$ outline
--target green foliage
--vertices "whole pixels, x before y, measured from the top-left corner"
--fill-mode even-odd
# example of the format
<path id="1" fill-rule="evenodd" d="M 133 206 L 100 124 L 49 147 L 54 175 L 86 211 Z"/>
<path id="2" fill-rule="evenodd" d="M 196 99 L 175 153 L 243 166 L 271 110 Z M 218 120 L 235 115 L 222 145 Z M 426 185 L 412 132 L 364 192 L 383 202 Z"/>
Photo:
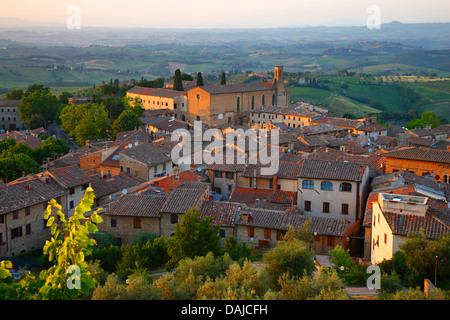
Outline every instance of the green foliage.
<path id="1" fill-rule="evenodd" d="M 149 242 L 150 242 L 151 245 L 155 239 L 159 237 L 158 236 L 155 232 L 151 233 L 144 231 L 142 231 L 138 233 L 134 239 L 133 244 L 136 245 L 143 246 Z"/>
<path id="2" fill-rule="evenodd" d="M 87 218 L 85 214 L 90 211 L 94 201 L 94 195 L 93 191 L 89 186 L 71 218 L 67 220 L 60 205 L 53 199 L 49 202 L 44 217 L 52 235 L 51 240 L 47 240 L 43 248 L 43 254 L 48 256 L 51 266 L 47 269 L 42 270 L 37 279 L 31 272 L 17 281 L 11 281 L 6 268 L 10 267 L 9 263 L 1 262 L 0 267 L 0 299 L 56 299 L 60 300 L 65 299 L 85 298 L 89 296 L 97 281 L 93 273 L 91 272 L 85 258 L 91 254 L 92 247 L 97 243 L 89 237 L 90 233 L 95 233 L 98 229 L 96 225 L 102 222 L 102 218 L 94 211 Z M 76 266 L 79 271 L 78 278 L 80 282 L 80 290 L 68 286 L 69 279 L 68 270 L 70 266 Z"/>
<path id="3" fill-rule="evenodd" d="M 221 83 L 219 84 L 223 85 L 226 85 L 226 77 L 225 72 L 222 72 L 221 77 Z"/>
<path id="4" fill-rule="evenodd" d="M 405 264 L 408 271 L 407 274 L 407 279 L 409 286 L 423 285 L 423 278 L 434 279 L 435 274 L 436 261 L 438 265 L 437 272 L 438 286 L 441 287 L 446 288 L 450 287 L 448 280 L 450 277 L 450 234 L 445 234 L 442 238 L 432 240 L 427 238 L 425 234 L 422 232 L 408 234 L 408 241 L 398 246 L 405 256 Z"/>
<path id="5" fill-rule="evenodd" d="M 277 283 L 279 277 L 284 273 L 288 273 L 293 276 L 300 276 L 304 274 L 310 275 L 315 270 L 315 266 L 313 258 L 314 256 L 314 251 L 312 251 L 308 243 L 296 239 L 291 241 L 280 241 L 277 247 L 272 249 L 264 255 L 264 260 L 267 264 L 266 269 L 271 279 L 273 284 Z"/>
<path id="6" fill-rule="evenodd" d="M 6 93 L 6 100 L 21 100 L 22 97 L 24 93 L 23 89 L 19 88 L 21 89 L 13 89 L 9 92 Z"/>
<path id="7" fill-rule="evenodd" d="M 35 85 L 27 89 L 22 98 L 21 103 L 18 108 L 19 110 L 21 119 L 32 129 L 37 128 L 43 121 L 44 123 L 53 121 L 58 109 L 59 105 L 58 99 L 50 93 L 49 88 L 41 86 Z"/>
<path id="8" fill-rule="evenodd" d="M 203 86 L 204 82 L 203 81 L 202 73 L 200 72 L 197 73 L 196 86 Z"/>
<path id="9" fill-rule="evenodd" d="M 427 126 L 431 126 L 431 128 L 435 128 L 441 125 L 441 123 L 440 119 L 436 114 L 434 111 L 426 111 L 424 112 L 423 112 L 420 118 L 416 118 L 411 120 L 407 125 L 407 128 L 410 129 L 420 128 L 424 128 Z"/>
<path id="10" fill-rule="evenodd" d="M 299 228 L 295 229 L 291 226 L 289 226 L 289 228 L 285 235 L 282 238 L 283 241 L 285 241 L 289 242 L 297 240 L 302 241 L 309 244 L 313 244 L 315 240 L 314 241 L 314 236 L 311 230 L 312 223 L 312 219 L 309 219 L 303 223 Z"/>
<path id="11" fill-rule="evenodd" d="M 110 128 L 108 114 L 105 108 L 104 104 L 92 103 L 74 106 L 70 105 L 62 109 L 60 116 L 62 127 L 68 135 L 75 138 L 78 145 L 84 145 L 86 140 L 106 138 L 108 136 L 108 132 Z"/>
<path id="12" fill-rule="evenodd" d="M 254 248 L 250 244 L 249 248 L 245 243 L 238 243 L 234 237 L 230 236 L 225 240 L 224 249 L 225 253 L 229 254 L 230 258 L 234 260 L 234 261 L 238 261 L 241 266 L 246 259 L 254 261 L 254 255 L 253 257 L 252 252 Z"/>
<path id="13" fill-rule="evenodd" d="M 29 156 L 25 154 L 8 154 L 4 157 L 0 157 L 0 176 L 5 182 L 6 180 L 11 181 L 17 179 L 22 176 L 22 173 L 25 172 L 25 174 L 32 173 L 39 173 L 37 162 Z"/>
<path id="14" fill-rule="evenodd" d="M 173 77 L 174 81 L 173 90 L 180 91 L 184 91 L 183 85 L 182 82 L 181 73 L 180 69 L 176 69 L 175 71 L 174 78 Z"/>
<path id="15" fill-rule="evenodd" d="M 197 256 L 202 256 L 211 251 L 215 255 L 219 255 L 222 249 L 220 245 L 220 238 L 218 234 L 219 226 L 214 226 L 211 224 L 212 218 L 199 218 L 200 211 L 194 208 L 193 208 L 181 217 L 181 223 L 177 223 L 175 226 L 175 235 L 171 237 L 168 246 L 168 252 L 170 259 L 165 267 L 169 270 L 173 270 L 177 266 L 178 262 L 185 258 L 193 258 Z"/>
<path id="16" fill-rule="evenodd" d="M 48 206 L 44 217 L 47 222 L 46 226 L 51 228 L 52 237 L 50 241 L 47 240 L 43 249 L 43 253 L 49 255 L 49 261 L 55 264 L 48 269 L 41 271 L 39 276 L 40 280 L 45 282 L 39 290 L 39 297 L 46 299 L 71 299 L 76 298 L 80 294 L 88 296 L 97 283 L 92 274 L 87 269 L 88 265 L 84 258 L 92 253 L 92 247 L 96 245 L 96 241 L 88 236 L 90 233 L 94 233 L 98 231 L 96 224 L 103 222 L 96 210 L 87 217 L 84 215 L 90 211 L 93 204 L 95 196 L 91 187 L 86 189 L 85 194 L 76 208 L 74 214 L 67 221 L 61 207 L 53 198 Z M 67 285 L 67 269 L 73 265 L 78 266 L 80 273 L 79 277 L 81 286 L 80 291 L 76 289 L 69 289 Z"/>
<path id="17" fill-rule="evenodd" d="M 279 291 L 270 291 L 265 295 L 265 299 L 278 300 L 348 300 L 349 298 L 347 294 L 343 291 L 344 285 L 343 281 L 337 274 L 335 270 L 331 268 L 320 268 L 316 275 L 310 277 L 306 275 L 300 276 L 292 276 L 287 273 L 281 274 L 278 280 Z"/>
<path id="18" fill-rule="evenodd" d="M 130 276 L 126 284 L 119 280 L 114 273 L 108 276 L 106 283 L 102 286 L 97 286 L 92 295 L 92 300 L 159 300 L 162 298 L 160 290 L 156 289 L 151 282 L 143 275 Z"/>
<path id="19" fill-rule="evenodd" d="M 137 129 L 142 125 L 141 121 L 136 113 L 131 109 L 125 109 L 120 115 L 113 123 L 112 126 L 112 130 L 113 138 L 115 138 L 118 133 L 127 131 L 131 131 Z"/>
<path id="20" fill-rule="evenodd" d="M 42 163 L 45 158 L 52 158 L 54 159 L 66 154 L 70 151 L 68 144 L 64 139 L 60 139 L 50 136 L 37 147 L 33 149 L 33 157 L 38 163 Z"/>

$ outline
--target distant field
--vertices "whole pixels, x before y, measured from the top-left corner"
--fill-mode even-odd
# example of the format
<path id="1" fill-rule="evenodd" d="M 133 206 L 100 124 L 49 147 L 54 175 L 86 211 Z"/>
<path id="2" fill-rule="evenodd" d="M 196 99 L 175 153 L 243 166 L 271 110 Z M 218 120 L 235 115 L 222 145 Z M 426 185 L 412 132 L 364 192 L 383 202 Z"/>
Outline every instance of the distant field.
<path id="1" fill-rule="evenodd" d="M 401 100 L 399 95 L 395 86 L 387 85 L 378 85 L 348 84 L 348 88 L 346 91 L 346 95 L 354 99 L 363 101 L 367 100 L 372 101 L 377 100 L 381 102 L 385 107 L 387 111 L 402 111 L 398 109 L 401 108 Z"/>
<path id="2" fill-rule="evenodd" d="M 361 117 L 372 113 L 379 113 L 380 110 L 373 108 L 362 103 L 327 90 L 315 88 L 301 87 L 296 87 L 292 88 L 288 88 L 291 95 L 291 100 L 295 101 L 298 100 L 307 102 L 316 105 L 320 103 L 331 112 L 338 116 L 342 115 L 347 112 Z"/>

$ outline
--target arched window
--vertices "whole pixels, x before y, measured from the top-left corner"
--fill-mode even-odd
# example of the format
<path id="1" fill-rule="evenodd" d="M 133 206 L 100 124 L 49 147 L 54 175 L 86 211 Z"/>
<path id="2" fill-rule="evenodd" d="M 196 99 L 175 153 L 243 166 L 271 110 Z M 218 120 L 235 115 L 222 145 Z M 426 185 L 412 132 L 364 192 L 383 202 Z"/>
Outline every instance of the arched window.
<path id="1" fill-rule="evenodd" d="M 314 182 L 310 180 L 303 180 L 302 184 L 302 188 L 305 189 L 314 189 Z"/>
<path id="2" fill-rule="evenodd" d="M 349 183 L 341 183 L 340 186 L 340 191 L 345 192 L 351 192 L 352 190 L 352 185 Z"/>
<path id="3" fill-rule="evenodd" d="M 173 213 L 170 217 L 170 222 L 171 224 L 175 224 L 178 223 L 178 215 L 174 214 Z"/>
<path id="4" fill-rule="evenodd" d="M 182 121 L 185 121 L 186 119 L 185 115 L 182 115 Z"/>
<path id="5" fill-rule="evenodd" d="M 134 217 L 133 224 L 134 229 L 141 229 L 141 222 L 140 218 L 136 217 L 135 219 Z"/>
<path id="6" fill-rule="evenodd" d="M 241 111 L 240 110 L 240 97 L 237 97 L 237 112 Z"/>
<path id="7" fill-rule="evenodd" d="M 254 96 L 252 96 L 251 103 L 251 108 L 253 111 L 254 107 Z"/>
<path id="8" fill-rule="evenodd" d="M 200 116 L 197 116 L 196 119 L 198 121 L 200 121 Z"/>
<path id="9" fill-rule="evenodd" d="M 331 191 L 333 190 L 333 186 L 332 182 L 327 181 L 323 181 L 322 183 L 321 181 L 321 190 L 326 190 Z"/>

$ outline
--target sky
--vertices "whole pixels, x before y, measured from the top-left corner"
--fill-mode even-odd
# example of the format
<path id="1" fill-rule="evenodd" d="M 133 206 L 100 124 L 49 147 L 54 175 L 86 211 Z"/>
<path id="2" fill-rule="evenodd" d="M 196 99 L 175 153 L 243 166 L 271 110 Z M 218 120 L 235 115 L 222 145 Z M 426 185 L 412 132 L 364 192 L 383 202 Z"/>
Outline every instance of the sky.
<path id="1" fill-rule="evenodd" d="M 367 12 L 368 7 L 374 5 L 379 8 L 381 23 L 396 21 L 407 23 L 438 22 L 450 22 L 450 0 L 444 0 L 106 0 L 16 0 L 12 1 L 0 0 L 0 17 L 16 18 L 49 23 L 65 24 L 74 12 L 67 10 L 72 6 L 79 8 L 79 16 L 80 26 L 163 28 L 255 28 L 310 25 L 315 26 L 358 25 L 365 25 L 371 14 Z"/>

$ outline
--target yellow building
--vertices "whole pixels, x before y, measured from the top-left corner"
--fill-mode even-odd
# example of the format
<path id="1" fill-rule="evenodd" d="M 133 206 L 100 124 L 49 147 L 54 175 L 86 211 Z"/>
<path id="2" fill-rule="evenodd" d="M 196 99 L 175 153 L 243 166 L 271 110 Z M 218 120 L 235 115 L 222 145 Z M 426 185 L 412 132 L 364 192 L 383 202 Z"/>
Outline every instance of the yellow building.
<path id="1" fill-rule="evenodd" d="M 156 88 L 152 88 L 142 87 L 136 86 L 127 91 L 127 96 L 133 99 L 138 98 L 141 102 L 143 107 L 147 110 L 153 110 L 168 109 L 173 110 L 174 114 L 177 114 L 178 111 L 186 111 L 187 105 L 187 96 L 186 92 L 181 91 L 177 91 L 170 89 Z"/>
<path id="2" fill-rule="evenodd" d="M 422 229 L 428 238 L 440 238 L 444 234 L 450 232 L 450 227 L 443 221 L 435 216 L 436 210 L 442 210 L 439 205 L 433 206 L 434 200 L 428 197 L 386 193 L 378 193 L 378 201 L 372 204 L 372 217 L 371 225 L 372 229 L 371 244 L 371 261 L 373 265 L 392 258 L 394 253 L 399 250 L 399 246 L 408 240 L 407 235 L 410 232 L 417 232 Z"/>

